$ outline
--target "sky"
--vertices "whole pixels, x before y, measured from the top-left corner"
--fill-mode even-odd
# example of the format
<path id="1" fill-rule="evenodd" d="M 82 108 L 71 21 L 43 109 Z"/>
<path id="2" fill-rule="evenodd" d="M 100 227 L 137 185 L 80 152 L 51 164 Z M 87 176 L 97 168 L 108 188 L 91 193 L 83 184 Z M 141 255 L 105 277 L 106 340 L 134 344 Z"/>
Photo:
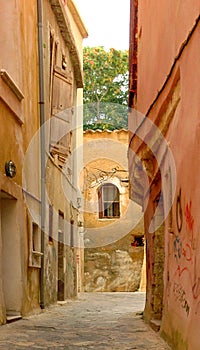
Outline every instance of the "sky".
<path id="1" fill-rule="evenodd" d="M 112 48 L 119 50 L 128 50 L 129 46 L 129 22 L 130 0 L 73 0 L 76 5 L 88 31 L 89 37 L 83 41 L 83 46 L 103 46 L 107 49 Z"/>

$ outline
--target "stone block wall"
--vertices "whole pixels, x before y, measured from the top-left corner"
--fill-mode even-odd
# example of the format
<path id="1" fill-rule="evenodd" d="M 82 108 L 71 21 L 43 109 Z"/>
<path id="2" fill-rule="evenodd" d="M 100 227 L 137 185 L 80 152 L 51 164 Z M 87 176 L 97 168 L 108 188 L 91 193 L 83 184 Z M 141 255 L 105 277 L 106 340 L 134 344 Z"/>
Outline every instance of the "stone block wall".
<path id="1" fill-rule="evenodd" d="M 114 244 L 99 248 L 85 249 L 85 274 L 84 278 L 85 284 L 85 292 L 131 292 L 136 291 L 140 288 L 141 275 L 144 253 L 144 246 L 139 247 L 131 246 L 133 236 L 130 234 Z"/>

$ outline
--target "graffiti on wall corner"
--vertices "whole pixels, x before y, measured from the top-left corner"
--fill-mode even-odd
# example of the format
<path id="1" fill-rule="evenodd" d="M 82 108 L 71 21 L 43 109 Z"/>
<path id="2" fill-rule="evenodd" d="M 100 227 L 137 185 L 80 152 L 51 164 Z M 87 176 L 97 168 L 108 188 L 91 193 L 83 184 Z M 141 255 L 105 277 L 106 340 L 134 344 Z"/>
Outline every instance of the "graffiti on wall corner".
<path id="1" fill-rule="evenodd" d="M 190 201 L 191 202 L 187 203 L 184 211 L 184 215 L 186 220 L 186 224 L 188 228 L 188 229 L 192 234 L 192 238 L 193 236 L 194 220 L 194 218 L 192 214 L 191 208 L 192 206 L 192 202 Z"/>
<path id="2" fill-rule="evenodd" d="M 179 234 L 180 233 L 182 229 L 183 221 L 183 214 L 182 210 L 181 197 L 181 190 L 180 188 L 179 193 L 177 197 L 176 206 L 176 223 Z"/>
<path id="3" fill-rule="evenodd" d="M 173 291 L 175 298 L 176 301 L 179 302 L 181 307 L 185 310 L 187 317 L 189 316 L 190 311 L 190 307 L 188 302 L 186 298 L 186 293 L 181 284 L 179 284 L 175 282 L 174 284 Z"/>

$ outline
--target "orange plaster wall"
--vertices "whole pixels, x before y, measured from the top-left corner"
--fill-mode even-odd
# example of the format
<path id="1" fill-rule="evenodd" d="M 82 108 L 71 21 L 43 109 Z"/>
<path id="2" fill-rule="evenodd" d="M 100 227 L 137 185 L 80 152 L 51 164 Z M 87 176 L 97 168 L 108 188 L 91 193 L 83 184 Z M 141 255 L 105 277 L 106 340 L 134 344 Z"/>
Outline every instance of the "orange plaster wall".
<path id="1" fill-rule="evenodd" d="M 185 0 L 184 2 L 181 0 L 158 0 L 151 0 L 153 1 L 145 0 L 140 2 L 139 1 L 138 15 L 139 19 L 138 28 L 138 95 L 137 110 L 145 114 L 147 111 L 150 105 L 163 85 L 170 71 L 172 64 L 188 34 L 191 30 L 197 17 L 199 16 L 200 6 L 199 0 L 193 0 L 191 5 L 191 0 Z"/>
<path id="2" fill-rule="evenodd" d="M 200 319 L 200 239 L 199 232 L 200 228 L 199 209 L 199 201 L 200 193 L 199 178 L 200 168 L 198 160 L 199 156 L 199 151 L 200 135 L 199 131 L 200 123 L 199 119 L 200 113 L 200 93 L 199 86 L 200 72 L 199 63 L 200 47 L 198 44 L 200 41 L 200 27 L 199 25 L 180 61 L 181 97 L 180 105 L 172 122 L 167 138 L 170 142 L 170 146 L 173 152 L 176 164 L 177 178 L 177 188 L 172 211 L 173 234 L 169 234 L 166 227 L 166 259 L 165 302 L 166 306 L 163 321 L 162 330 L 168 334 L 178 349 L 198 350 L 200 346 L 200 342 L 198 326 Z M 177 202 L 179 207 L 178 214 L 176 213 Z M 169 277 L 169 282 L 167 279 L 167 274 Z M 182 227 L 179 226 L 182 221 Z"/>
<path id="3" fill-rule="evenodd" d="M 161 333 L 173 346 L 177 350 L 198 350 L 200 346 L 199 328 L 200 316 L 200 243 L 199 232 L 200 228 L 199 205 L 200 192 L 199 179 L 200 168 L 199 161 L 200 127 L 200 91 L 199 87 L 200 75 L 199 59 L 200 55 L 200 25 L 199 23 L 176 63 L 175 70 L 180 70 L 180 101 L 171 122 L 166 138 L 175 160 L 177 176 L 177 185 L 172 210 L 172 226 L 171 230 L 168 218 L 165 223 L 165 257 L 163 313 L 161 328 Z M 141 113 L 146 113 L 166 80 L 176 57 L 189 34 L 200 12 L 200 1 L 178 1 L 171 0 L 149 1 L 145 0 L 139 3 L 139 18 L 138 33 L 139 37 L 138 70 L 138 85 L 137 108 Z M 157 101 L 155 110 L 149 115 L 151 119 L 156 120 L 156 116 L 161 106 L 161 101 L 167 100 L 167 91 L 170 86 L 168 82 Z"/>

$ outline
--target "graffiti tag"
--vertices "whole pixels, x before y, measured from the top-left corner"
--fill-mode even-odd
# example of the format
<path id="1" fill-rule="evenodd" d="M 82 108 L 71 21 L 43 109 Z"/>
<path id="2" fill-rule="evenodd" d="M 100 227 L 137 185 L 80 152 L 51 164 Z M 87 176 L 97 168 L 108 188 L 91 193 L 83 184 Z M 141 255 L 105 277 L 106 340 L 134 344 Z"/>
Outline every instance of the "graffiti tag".
<path id="1" fill-rule="evenodd" d="M 177 261 L 181 258 L 182 254 L 182 242 L 181 240 L 177 235 L 174 241 L 174 257 L 175 257 Z"/>
<path id="2" fill-rule="evenodd" d="M 194 216 L 193 218 L 191 211 L 192 202 L 190 201 L 186 206 L 184 212 L 185 217 L 187 226 L 190 232 L 192 232 L 193 235 L 194 220 Z"/>
<path id="3" fill-rule="evenodd" d="M 180 233 L 182 229 L 183 221 L 183 216 L 181 202 L 181 190 L 180 188 L 179 195 L 177 196 L 176 207 L 176 221 L 178 232 Z"/>
<path id="4" fill-rule="evenodd" d="M 190 307 L 186 299 L 186 293 L 183 288 L 180 284 L 174 283 L 173 294 L 174 292 L 175 300 L 180 303 L 180 305 L 185 311 L 187 315 L 187 317 L 189 316 L 190 308 Z"/>

